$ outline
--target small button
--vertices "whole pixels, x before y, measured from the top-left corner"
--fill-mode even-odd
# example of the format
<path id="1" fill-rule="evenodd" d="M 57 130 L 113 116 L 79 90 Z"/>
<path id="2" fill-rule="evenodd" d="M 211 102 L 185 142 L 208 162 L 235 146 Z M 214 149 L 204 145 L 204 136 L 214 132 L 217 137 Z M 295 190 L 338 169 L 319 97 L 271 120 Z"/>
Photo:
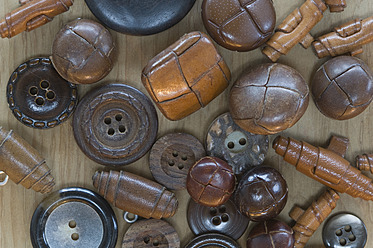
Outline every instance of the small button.
<path id="1" fill-rule="evenodd" d="M 365 246 L 367 239 L 367 231 L 365 225 L 361 219 L 354 215 L 350 214 L 345 214 L 341 213 L 333 216 L 328 219 L 324 226 L 322 234 L 323 241 L 325 246 L 329 248 L 361 248 Z"/>
<path id="2" fill-rule="evenodd" d="M 56 71 L 49 58 L 36 58 L 28 61 L 20 65 L 12 74 L 8 82 L 7 89 L 7 100 L 10 108 L 17 119 L 27 126 L 42 129 L 50 128 L 60 124 L 68 119 L 74 111 L 77 104 L 77 90 L 76 86 L 64 80 Z"/>
<path id="3" fill-rule="evenodd" d="M 253 166 L 257 166 L 263 163 L 268 149 L 269 140 L 267 135 L 261 135 L 253 134 L 242 129 L 236 124 L 234 122 L 229 113 L 224 113 L 216 118 L 210 125 L 206 139 L 207 154 L 216 157 L 223 159 L 231 165 L 235 174 L 241 174 Z"/>
<path id="4" fill-rule="evenodd" d="M 229 237 L 225 235 L 216 233 L 207 233 L 209 234 L 204 234 L 196 237 L 188 243 L 185 247 L 186 248 L 210 248 L 214 247 L 219 248 L 241 248 L 241 247 L 236 241 Z"/>
<path id="5" fill-rule="evenodd" d="M 142 247 L 144 248 L 148 247 L 169 248 L 180 248 L 180 242 L 179 237 L 175 229 L 167 221 L 161 220 L 150 219 L 148 220 L 141 220 L 131 225 L 125 234 L 123 238 L 122 244 L 121 248 L 135 248 Z"/>

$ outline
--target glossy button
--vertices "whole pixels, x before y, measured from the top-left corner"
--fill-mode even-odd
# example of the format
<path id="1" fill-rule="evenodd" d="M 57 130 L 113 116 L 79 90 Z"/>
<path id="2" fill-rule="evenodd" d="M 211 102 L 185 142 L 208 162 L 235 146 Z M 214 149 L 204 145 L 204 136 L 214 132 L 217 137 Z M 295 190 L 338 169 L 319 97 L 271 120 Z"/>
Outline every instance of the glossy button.
<path id="1" fill-rule="evenodd" d="M 156 112 L 154 107 L 148 98 L 141 92 L 135 88 L 122 84 L 109 84 L 92 90 L 85 95 L 79 104 L 73 120 L 73 126 L 74 136 L 81 150 L 90 158 L 100 164 L 114 166 L 126 165 L 140 158 L 150 149 L 154 142 L 157 134 L 158 126 L 158 121 Z"/>
<path id="2" fill-rule="evenodd" d="M 208 207 L 198 204 L 194 201 L 190 199 L 187 211 L 187 218 L 189 226 L 192 231 L 195 235 L 211 232 L 218 232 L 226 235 L 236 240 L 240 238 L 245 231 L 249 223 L 249 219 L 245 215 L 240 214 L 234 203 L 230 199 L 222 205 L 215 207 Z"/>
<path id="3" fill-rule="evenodd" d="M 365 246 L 367 239 L 367 231 L 365 225 L 361 219 L 354 215 L 350 214 L 338 214 L 328 219 L 324 226 L 322 234 L 323 241 L 325 246 L 329 248 L 360 248 Z"/>
<path id="4" fill-rule="evenodd" d="M 122 244 L 121 248 L 136 248 L 140 247 L 147 248 L 145 247 L 172 248 L 180 248 L 180 241 L 177 233 L 171 225 L 165 221 L 161 220 L 150 219 L 148 220 L 141 220 L 131 225 L 125 234 L 123 238 Z"/>
<path id="5" fill-rule="evenodd" d="M 12 73 L 7 86 L 7 98 L 9 106 L 16 118 L 24 124 L 30 127 L 43 129 L 55 127 L 68 119 L 75 109 L 77 102 L 77 88 L 72 84 L 64 80 L 56 71 L 52 65 L 50 59 L 46 58 L 36 58 L 28 61 L 22 64 Z"/>
<path id="6" fill-rule="evenodd" d="M 171 133 L 159 138 L 150 151 L 149 162 L 149 166 L 152 174 L 156 181 L 170 189 L 180 190 L 186 187 L 186 180 L 189 169 L 198 160 L 205 156 L 205 151 L 203 146 L 198 139 L 191 135 L 183 133 Z"/>
<path id="7" fill-rule="evenodd" d="M 236 241 L 229 237 L 225 235 L 216 233 L 207 233 L 209 234 L 205 234 L 198 236 L 189 242 L 185 247 L 186 248 L 241 248 L 241 247 Z"/>
<path id="8" fill-rule="evenodd" d="M 216 118 L 211 124 L 208 131 L 206 139 L 207 154 L 216 157 L 223 159 L 231 165 L 235 174 L 240 174 L 248 170 L 250 167 L 262 164 L 268 150 L 268 135 L 259 135 L 253 134 L 242 129 L 233 121 L 229 113 L 224 113 Z"/>

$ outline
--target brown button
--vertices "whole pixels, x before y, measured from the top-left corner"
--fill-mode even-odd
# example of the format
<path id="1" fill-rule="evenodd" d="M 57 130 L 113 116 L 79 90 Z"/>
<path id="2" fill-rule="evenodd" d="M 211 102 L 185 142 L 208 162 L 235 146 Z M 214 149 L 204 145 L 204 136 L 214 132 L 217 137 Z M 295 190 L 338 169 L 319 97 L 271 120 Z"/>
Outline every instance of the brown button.
<path id="1" fill-rule="evenodd" d="M 143 156 L 152 146 L 156 138 L 158 127 L 158 123 L 157 114 L 154 107 L 149 99 L 141 92 L 135 88 L 122 84 L 109 84 L 92 90 L 86 94 L 78 105 L 73 121 L 73 129 L 75 138 L 82 151 L 91 159 L 98 163 L 105 165 L 116 166 L 125 165 L 135 161 Z"/>
<path id="2" fill-rule="evenodd" d="M 369 67 L 361 60 L 357 58 L 349 56 L 339 56 L 328 61 L 320 67 L 313 78 L 312 87 L 312 94 L 316 105 L 323 114 L 328 117 L 339 120 L 344 120 L 352 118 L 360 114 L 368 107 L 372 100 L 373 94 L 373 74 Z"/>
<path id="3" fill-rule="evenodd" d="M 165 248 L 180 248 L 180 241 L 177 233 L 171 225 L 165 221 L 161 220 L 150 219 L 148 220 L 142 220 L 138 221 L 131 225 L 125 234 L 123 238 L 122 244 L 122 248 L 154 247 Z"/>
<path id="4" fill-rule="evenodd" d="M 222 234 L 214 233 L 207 233 L 209 234 L 205 234 L 198 236 L 189 242 L 185 247 L 186 248 L 241 248 L 241 246 L 234 240 L 229 237 Z"/>
<path id="5" fill-rule="evenodd" d="M 202 4 L 202 16 L 204 25 L 211 36 L 218 44 L 228 49 L 236 51 L 247 51 L 252 50 L 260 46 L 270 38 L 275 27 L 276 19 L 276 15 L 272 0 L 258 0 L 250 1 L 228 0 L 204 0 Z"/>
<path id="6" fill-rule="evenodd" d="M 17 119 L 27 126 L 41 129 L 55 127 L 68 119 L 75 109 L 77 102 L 77 88 L 72 84 L 64 80 L 56 71 L 52 65 L 50 59 L 46 58 L 36 58 L 28 61 L 22 64 L 12 73 L 7 86 L 7 99 L 10 108 Z"/>
<path id="7" fill-rule="evenodd" d="M 240 238 L 245 231 L 249 223 L 249 219 L 245 216 L 240 213 L 233 202 L 229 200 L 222 205 L 215 207 L 208 207 L 198 204 L 194 201 L 190 200 L 188 205 L 187 216 L 188 223 L 190 228 L 195 235 L 211 232 L 218 232 L 231 237 L 236 240 Z"/>
<path id="8" fill-rule="evenodd" d="M 149 163 L 150 170 L 155 180 L 170 189 L 178 190 L 186 187 L 186 180 L 188 172 L 191 166 L 195 164 L 195 162 L 205 156 L 205 149 L 198 139 L 191 135 L 183 133 L 172 133 L 164 136 L 155 143 L 150 152 Z"/>
<path id="9" fill-rule="evenodd" d="M 233 121 L 229 113 L 225 113 L 217 117 L 212 123 L 209 128 L 206 140 L 207 154 L 216 157 L 223 159 L 232 167 L 235 174 L 239 174 L 243 173 L 253 166 L 257 166 L 263 163 L 268 149 L 268 136 L 264 135 L 259 135 L 253 134 L 242 129 Z"/>
<path id="10" fill-rule="evenodd" d="M 236 179 L 231 166 L 230 166 L 224 161 L 218 158 L 212 157 L 205 157 L 200 160 L 193 165 L 190 169 L 188 173 L 187 180 L 187 188 L 188 192 L 194 201 L 200 204 L 207 206 L 213 207 L 218 206 L 226 202 L 230 197 L 233 192 L 235 187 Z"/>
<path id="11" fill-rule="evenodd" d="M 104 78 L 111 70 L 113 66 L 114 53 L 113 52 L 115 46 L 110 32 L 100 24 L 94 21 L 86 19 L 78 19 L 65 25 L 57 34 L 54 41 L 52 51 L 52 60 L 53 64 L 60 75 L 67 80 L 73 83 L 80 84 L 89 84 L 94 83 Z"/>
<path id="12" fill-rule="evenodd" d="M 242 128 L 247 131 L 257 134 L 274 134 L 291 127 L 302 117 L 308 106 L 309 98 L 309 92 L 308 87 L 301 74 L 294 69 L 288 66 L 276 63 L 268 63 L 259 65 L 243 73 L 233 86 L 230 92 L 229 104 L 230 112 L 234 121 Z"/>

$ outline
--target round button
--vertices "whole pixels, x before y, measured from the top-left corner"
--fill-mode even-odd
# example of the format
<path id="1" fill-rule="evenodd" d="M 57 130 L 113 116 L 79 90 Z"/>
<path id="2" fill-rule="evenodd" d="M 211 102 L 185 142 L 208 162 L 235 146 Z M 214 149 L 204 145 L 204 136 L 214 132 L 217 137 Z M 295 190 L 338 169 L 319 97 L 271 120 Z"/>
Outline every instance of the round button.
<path id="1" fill-rule="evenodd" d="M 82 188 L 65 188 L 53 193 L 41 203 L 36 209 L 33 215 L 30 228 L 31 240 L 33 247 L 47 248 L 51 247 L 56 248 L 64 248 L 68 247 L 85 248 L 99 247 L 106 248 L 114 248 L 117 240 L 117 225 L 115 215 L 109 204 L 100 196 L 96 193 L 90 190 Z"/>
<path id="2" fill-rule="evenodd" d="M 324 226 L 322 234 L 323 241 L 325 246 L 329 248 L 360 248 L 365 246 L 367 239 L 367 231 L 365 225 L 361 219 L 354 215 L 341 213 L 333 216 L 328 219 Z"/>
<path id="3" fill-rule="evenodd" d="M 189 242 L 185 247 L 186 248 L 241 248 L 241 247 L 236 241 L 229 237 L 222 234 L 214 233 L 207 233 L 209 234 L 205 234 L 198 236 Z"/>
<path id="4" fill-rule="evenodd" d="M 157 140 L 157 141 L 153 146 L 150 152 L 149 161 L 149 166 L 152 174 L 156 181 L 171 189 L 178 190 L 186 187 L 186 180 L 189 169 L 198 160 L 205 156 L 205 151 L 203 146 L 198 139 L 191 135 L 183 133 L 172 133 L 164 136 Z"/>
<path id="5" fill-rule="evenodd" d="M 122 244 L 122 248 L 136 248 L 140 247 L 147 248 L 145 247 L 172 248 L 180 248 L 180 241 L 177 233 L 171 225 L 165 221 L 161 220 L 150 219 L 148 220 L 142 220 L 138 221 L 130 226 L 123 238 Z"/>
<path id="6" fill-rule="evenodd" d="M 73 121 L 73 129 L 75 138 L 82 151 L 90 158 L 100 164 L 112 166 L 119 166 L 128 164 L 135 161 L 140 158 L 150 149 L 154 142 L 157 134 L 158 126 L 157 112 L 148 97 L 135 88 L 122 84 L 109 84 L 98 88 L 94 89 L 86 94 L 78 105 Z"/>
<path id="7" fill-rule="evenodd" d="M 204 233 L 213 232 L 218 232 L 228 236 L 236 240 L 240 238 L 245 231 L 249 223 L 249 219 L 245 215 L 240 214 L 234 203 L 230 199 L 222 205 L 215 207 L 208 207 L 198 204 L 194 201 L 190 199 L 187 211 L 187 218 L 189 226 L 192 231 L 195 235 L 199 235 Z"/>
<path id="8" fill-rule="evenodd" d="M 231 165 L 235 174 L 239 174 L 243 173 L 253 166 L 257 166 L 263 163 L 268 149 L 269 140 L 267 135 L 261 135 L 253 134 L 242 129 L 235 123 L 229 113 L 224 113 L 216 118 L 209 127 L 206 139 L 207 154 L 216 157 L 223 159 Z"/>
<path id="9" fill-rule="evenodd" d="M 22 64 L 12 73 L 7 86 L 7 99 L 9 107 L 17 119 L 27 126 L 35 128 L 43 129 L 55 127 L 68 119 L 75 109 L 77 102 L 77 87 L 65 80 L 56 72 L 49 58 L 36 58 L 28 61 Z"/>

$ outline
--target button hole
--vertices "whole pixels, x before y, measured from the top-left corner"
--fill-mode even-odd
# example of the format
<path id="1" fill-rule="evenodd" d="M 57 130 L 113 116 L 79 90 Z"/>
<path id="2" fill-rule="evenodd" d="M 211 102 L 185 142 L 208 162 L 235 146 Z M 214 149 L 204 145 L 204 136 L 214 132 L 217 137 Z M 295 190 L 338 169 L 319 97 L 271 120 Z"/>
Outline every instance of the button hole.
<path id="1" fill-rule="evenodd" d="M 239 141 L 239 144 L 243 146 L 246 145 L 246 141 L 247 142 L 245 138 L 241 138 Z"/>
<path id="2" fill-rule="evenodd" d="M 79 238 L 79 234 L 77 233 L 73 233 L 71 236 L 72 240 L 77 241 Z"/>
<path id="3" fill-rule="evenodd" d="M 160 242 L 157 240 L 156 239 L 153 243 L 153 246 L 159 246 Z"/>
<path id="4" fill-rule="evenodd" d="M 219 207 L 219 212 L 221 213 L 225 213 L 226 211 L 226 207 L 223 205 Z"/>
<path id="5" fill-rule="evenodd" d="M 177 157 L 178 156 L 178 152 L 175 151 L 172 153 L 173 157 Z"/>
<path id="6" fill-rule="evenodd" d="M 38 91 L 37 87 L 31 87 L 29 90 L 30 95 L 34 96 L 37 95 Z"/>
<path id="7" fill-rule="evenodd" d="M 50 85 L 48 81 L 44 80 L 43 79 L 40 83 L 40 87 L 43 89 L 45 89 L 49 88 L 49 84 Z"/>
<path id="8" fill-rule="evenodd" d="M 175 162 L 174 161 L 170 161 L 168 164 L 170 165 L 168 166 L 174 166 L 175 164 Z"/>
<path id="9" fill-rule="evenodd" d="M 351 241 L 355 241 L 356 239 L 355 235 L 352 234 L 348 236 L 348 239 Z"/>
<path id="10" fill-rule="evenodd" d="M 70 220 L 68 224 L 70 228 L 75 228 L 77 224 L 76 223 L 74 220 L 71 220 L 71 222 Z"/>
<path id="11" fill-rule="evenodd" d="M 49 100 L 53 100 L 55 97 L 55 93 L 52 91 L 48 91 L 46 94 L 46 98 Z"/>
<path id="12" fill-rule="evenodd" d="M 235 145 L 234 144 L 233 142 L 228 142 L 227 146 L 229 149 L 233 149 Z"/>
<path id="13" fill-rule="evenodd" d="M 351 226 L 350 225 L 346 225 L 344 228 L 344 229 L 346 232 L 350 232 L 351 230 Z"/>
<path id="14" fill-rule="evenodd" d="M 143 239 L 144 243 L 148 244 L 150 242 L 150 238 L 148 237 L 144 237 L 144 241 Z"/>
<path id="15" fill-rule="evenodd" d="M 214 216 L 217 214 L 217 209 L 215 208 L 210 208 L 210 213 L 213 217 Z"/>
<path id="16" fill-rule="evenodd" d="M 115 118 L 119 123 L 121 121 L 123 117 L 121 117 L 123 116 L 119 114 L 115 116 Z"/>
<path id="17" fill-rule="evenodd" d="M 39 97 L 38 96 L 35 100 L 35 103 L 40 106 L 44 105 L 45 102 L 43 98 Z"/>
<path id="18" fill-rule="evenodd" d="M 120 125 L 119 128 L 119 132 L 124 133 L 126 130 L 126 128 L 122 125 Z"/>
<path id="19" fill-rule="evenodd" d="M 186 161 L 187 160 L 187 156 L 184 155 L 180 158 L 182 158 L 182 160 Z"/>
<path id="20" fill-rule="evenodd" d="M 345 246 L 347 242 L 346 241 L 343 237 L 342 239 L 340 239 L 339 243 L 340 241 L 340 245 Z"/>
<path id="21" fill-rule="evenodd" d="M 338 236 L 341 236 L 342 234 L 342 230 L 340 229 L 339 228 L 336 232 L 337 237 Z"/>
<path id="22" fill-rule="evenodd" d="M 179 163 L 178 167 L 181 171 L 184 167 L 184 165 L 180 164 Z"/>
<path id="23" fill-rule="evenodd" d="M 108 125 L 111 124 L 111 118 L 107 117 L 104 119 L 104 123 Z"/>
<path id="24" fill-rule="evenodd" d="M 229 220 L 229 216 L 227 214 L 223 214 L 221 218 L 222 220 L 222 222 L 228 222 Z"/>
<path id="25" fill-rule="evenodd" d="M 219 217 L 215 217 L 212 219 L 212 223 L 217 226 L 221 224 L 221 221 Z"/>
<path id="26" fill-rule="evenodd" d="M 115 131 L 113 128 L 110 128 L 108 131 L 108 135 L 112 135 L 110 136 L 114 135 Z"/>

